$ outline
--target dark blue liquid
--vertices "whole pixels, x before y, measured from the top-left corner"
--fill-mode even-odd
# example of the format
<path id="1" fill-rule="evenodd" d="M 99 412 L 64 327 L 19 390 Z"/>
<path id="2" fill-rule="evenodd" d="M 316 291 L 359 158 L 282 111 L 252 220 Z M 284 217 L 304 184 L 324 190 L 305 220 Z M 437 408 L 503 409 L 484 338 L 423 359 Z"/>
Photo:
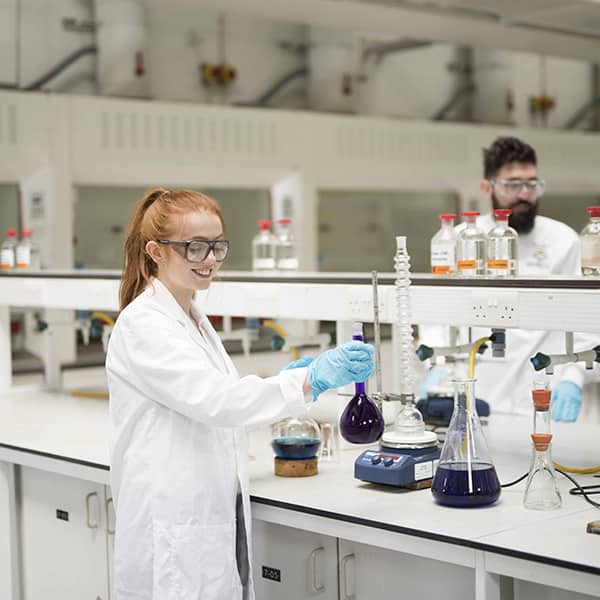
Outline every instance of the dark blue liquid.
<path id="1" fill-rule="evenodd" d="M 346 441 L 357 444 L 373 443 L 381 437 L 384 429 L 384 420 L 382 414 L 372 400 L 363 393 L 357 393 L 348 404 L 344 410 L 340 418 L 340 432 Z M 364 386 L 364 384 L 356 384 L 356 387 Z"/>
<path id="2" fill-rule="evenodd" d="M 296 436 L 274 438 L 271 443 L 272 448 L 278 458 L 286 460 L 297 460 L 311 458 L 317 456 L 321 441 L 320 438 Z"/>
<path id="3" fill-rule="evenodd" d="M 465 463 L 451 463 L 438 466 L 433 481 L 431 490 L 436 501 L 443 505 L 455 507 L 472 507 L 481 506 L 493 503 L 499 498 L 501 489 L 495 469 L 493 465 L 482 463 L 470 463 L 471 475 L 469 479 L 469 465 Z M 473 482 L 471 487 L 469 481 Z"/>

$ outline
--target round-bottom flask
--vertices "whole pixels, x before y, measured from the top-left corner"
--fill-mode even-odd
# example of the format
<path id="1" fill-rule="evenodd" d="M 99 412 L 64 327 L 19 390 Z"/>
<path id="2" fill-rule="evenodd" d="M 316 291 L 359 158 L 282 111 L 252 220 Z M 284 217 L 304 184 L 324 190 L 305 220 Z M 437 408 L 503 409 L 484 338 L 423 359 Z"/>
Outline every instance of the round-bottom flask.
<path id="1" fill-rule="evenodd" d="M 277 458 L 284 460 L 302 460 L 317 457 L 321 443 L 321 433 L 318 425 L 312 418 L 305 416 L 300 417 L 293 417 L 280 421 L 272 426 L 272 435 L 271 446 Z"/>
<path id="2" fill-rule="evenodd" d="M 340 417 L 339 423 L 340 433 L 346 441 L 356 444 L 368 444 L 377 441 L 382 435 L 384 428 L 384 419 L 381 412 L 373 400 L 367 396 L 365 382 L 356 382 L 355 387 L 355 394 L 345 408 Z M 352 326 L 352 340 L 364 341 L 362 323 L 356 321 Z"/>
<path id="3" fill-rule="evenodd" d="M 455 507 L 475 507 L 494 503 L 500 496 L 501 488 L 493 463 L 490 456 L 480 422 L 475 409 L 475 379 L 455 380 L 454 410 L 432 485 L 432 493 L 436 501 L 443 505 Z"/>
<path id="4" fill-rule="evenodd" d="M 366 444 L 376 442 L 381 436 L 384 429 L 384 420 L 382 415 L 375 403 L 366 395 L 364 383 L 357 383 L 355 395 L 345 408 L 341 415 L 339 424 L 341 436 L 347 441 L 356 444 Z"/>

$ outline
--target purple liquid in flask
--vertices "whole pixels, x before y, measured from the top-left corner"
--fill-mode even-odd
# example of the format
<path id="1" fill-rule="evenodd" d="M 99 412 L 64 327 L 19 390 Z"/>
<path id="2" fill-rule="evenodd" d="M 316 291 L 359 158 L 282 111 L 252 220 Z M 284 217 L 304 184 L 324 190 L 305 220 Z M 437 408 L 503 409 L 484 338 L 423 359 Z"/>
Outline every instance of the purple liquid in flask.
<path id="1" fill-rule="evenodd" d="M 341 436 L 347 441 L 356 444 L 364 444 L 376 442 L 382 435 L 384 428 L 384 419 L 376 404 L 367 396 L 364 382 L 357 382 L 355 386 L 355 394 L 342 413 L 339 424 Z M 352 323 L 352 340 L 363 341 L 362 323 Z"/>

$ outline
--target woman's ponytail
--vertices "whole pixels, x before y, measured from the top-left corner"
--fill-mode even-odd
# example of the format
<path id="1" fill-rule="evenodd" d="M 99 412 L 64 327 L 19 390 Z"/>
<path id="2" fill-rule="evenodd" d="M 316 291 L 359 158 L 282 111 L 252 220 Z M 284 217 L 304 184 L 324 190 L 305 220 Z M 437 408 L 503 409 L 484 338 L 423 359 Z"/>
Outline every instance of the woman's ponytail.
<path id="1" fill-rule="evenodd" d="M 122 278 L 119 292 L 120 310 L 122 310 L 143 291 L 156 274 L 157 267 L 153 260 L 146 254 L 145 247 L 148 239 L 144 232 L 144 218 L 150 206 L 169 191 L 161 188 L 155 188 L 147 191 L 137 203 L 130 219 L 125 240 Z"/>

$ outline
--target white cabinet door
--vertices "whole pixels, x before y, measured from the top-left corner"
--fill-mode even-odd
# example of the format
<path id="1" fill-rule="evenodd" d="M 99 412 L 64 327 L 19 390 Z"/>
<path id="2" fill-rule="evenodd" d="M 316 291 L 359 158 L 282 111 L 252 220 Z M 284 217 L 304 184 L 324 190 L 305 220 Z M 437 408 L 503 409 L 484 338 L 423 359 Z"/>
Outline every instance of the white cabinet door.
<path id="1" fill-rule="evenodd" d="M 50 598 L 65 600 L 108 600 L 107 540 L 104 515 L 105 499 L 104 486 L 31 468 L 21 468 L 23 600 L 46 600 Z"/>
<path id="2" fill-rule="evenodd" d="M 337 542 L 335 538 L 269 523 L 253 519 L 252 527 L 253 555 L 253 570 L 256 598 L 260 600 L 302 600 L 315 598 L 321 600 L 338 600 L 337 571 Z"/>
<path id="3" fill-rule="evenodd" d="M 13 562 L 11 540 L 12 533 L 11 520 L 11 496 L 12 490 L 11 479 L 13 466 L 7 463 L 0 461 L 0 598 L 5 599 L 10 599 L 15 597 L 13 594 L 13 577 L 12 566 Z"/>
<path id="4" fill-rule="evenodd" d="M 340 600 L 397 600 L 401 598 L 442 598 L 446 600 L 475 600 L 475 570 L 469 568 L 367 545 L 339 540 L 340 578 Z"/>

